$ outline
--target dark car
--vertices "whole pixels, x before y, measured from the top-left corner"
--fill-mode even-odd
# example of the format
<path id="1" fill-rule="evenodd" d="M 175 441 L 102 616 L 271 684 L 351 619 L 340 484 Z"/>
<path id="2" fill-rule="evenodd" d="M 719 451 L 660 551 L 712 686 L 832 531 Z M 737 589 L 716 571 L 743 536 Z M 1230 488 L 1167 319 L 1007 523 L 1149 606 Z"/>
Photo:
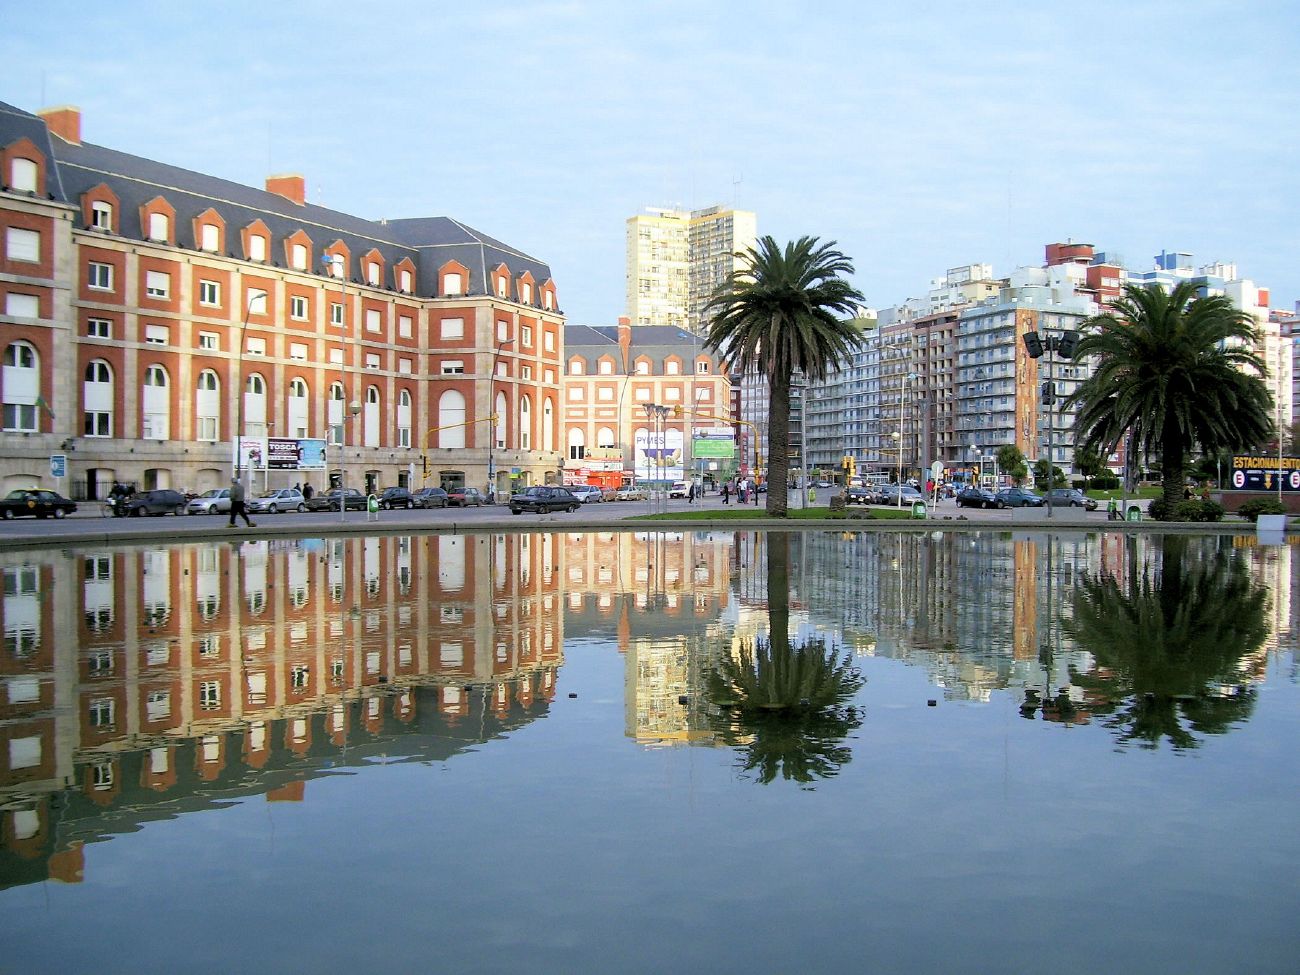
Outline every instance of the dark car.
<path id="1" fill-rule="evenodd" d="M 452 506 L 466 507 L 472 505 L 478 506 L 485 503 L 485 498 L 478 489 L 471 487 L 462 487 L 449 490 L 447 503 Z"/>
<path id="2" fill-rule="evenodd" d="M 1024 488 L 1014 487 L 1003 489 L 997 492 L 996 499 L 1002 507 L 1020 507 L 1025 506 L 1036 507 L 1045 506 L 1045 499 Z"/>
<path id="3" fill-rule="evenodd" d="M 960 491 L 956 496 L 956 502 L 959 507 L 973 507 L 987 509 L 994 509 L 1002 507 L 995 493 L 983 488 L 970 486 Z"/>
<path id="4" fill-rule="evenodd" d="M 874 494 L 870 489 L 863 487 L 849 487 L 846 493 L 846 503 L 868 505 L 874 500 Z"/>
<path id="5" fill-rule="evenodd" d="M 309 511 L 340 511 L 340 495 L 345 499 L 341 502 L 348 510 L 367 510 L 367 497 L 359 490 L 354 487 L 344 489 L 334 489 L 318 494 L 313 495 L 306 503 Z"/>
<path id="6" fill-rule="evenodd" d="M 411 496 L 413 506 L 417 508 L 445 508 L 448 503 L 448 495 L 446 491 L 437 487 L 427 487 L 414 492 Z"/>
<path id="7" fill-rule="evenodd" d="M 1089 511 L 1097 510 L 1098 503 L 1095 499 L 1087 497 L 1081 490 L 1069 488 L 1057 488 L 1049 491 L 1046 496 L 1046 503 L 1053 507 L 1079 507 Z"/>
<path id="8" fill-rule="evenodd" d="M 578 511 L 582 502 L 565 487 L 532 486 L 521 493 L 512 495 L 509 501 L 509 506 L 512 514 L 518 515 L 526 511 L 537 513 L 544 513 L 562 510 Z"/>
<path id="9" fill-rule="evenodd" d="M 398 508 L 411 509 L 414 505 L 413 496 L 408 489 L 401 487 L 390 487 L 383 490 L 378 500 L 381 509 L 390 510 Z"/>
<path id="10" fill-rule="evenodd" d="M 181 515 L 186 508 L 187 500 L 180 492 L 169 489 L 156 489 L 137 493 L 128 498 L 123 506 L 124 513 L 129 516 L 141 516 L 146 514 L 157 516 L 168 514 Z"/>
<path id="11" fill-rule="evenodd" d="M 33 516 L 39 518 L 52 517 L 60 519 L 77 510 L 77 503 L 52 491 L 43 489 L 16 489 L 0 500 L 0 516 L 7 520 L 22 516 Z"/>

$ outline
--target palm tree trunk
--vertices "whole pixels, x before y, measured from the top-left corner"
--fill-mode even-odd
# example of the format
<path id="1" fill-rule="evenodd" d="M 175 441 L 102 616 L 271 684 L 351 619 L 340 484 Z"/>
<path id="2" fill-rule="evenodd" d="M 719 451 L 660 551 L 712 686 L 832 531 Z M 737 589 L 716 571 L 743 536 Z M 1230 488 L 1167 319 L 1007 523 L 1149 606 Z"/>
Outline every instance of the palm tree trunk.
<path id="1" fill-rule="evenodd" d="M 769 619 L 769 643 L 774 659 L 777 653 L 787 654 L 790 648 L 789 639 L 789 555 L 790 535 L 783 531 L 766 532 L 767 550 L 767 596 Z M 769 485 L 769 496 L 773 493 Z"/>
<path id="2" fill-rule="evenodd" d="M 1168 511 L 1172 512 L 1173 506 L 1183 499 L 1185 476 L 1185 455 L 1182 441 L 1172 418 L 1166 418 L 1162 438 L 1162 496 Z"/>
<path id="3" fill-rule="evenodd" d="M 787 488 L 789 460 L 790 378 L 788 373 L 782 376 L 769 376 L 768 456 L 768 466 L 766 512 L 769 517 L 787 517 L 788 493 Z"/>

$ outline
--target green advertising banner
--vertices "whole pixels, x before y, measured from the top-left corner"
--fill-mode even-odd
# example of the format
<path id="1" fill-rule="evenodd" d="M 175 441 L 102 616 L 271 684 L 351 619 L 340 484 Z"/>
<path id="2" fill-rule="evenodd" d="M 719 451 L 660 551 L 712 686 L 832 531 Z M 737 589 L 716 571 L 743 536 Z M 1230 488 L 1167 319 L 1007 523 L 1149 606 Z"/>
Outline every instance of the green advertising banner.
<path id="1" fill-rule="evenodd" d="M 703 437 L 697 437 L 693 439 L 692 456 L 698 459 L 733 459 L 735 452 L 734 440 L 729 436 L 725 438 Z"/>

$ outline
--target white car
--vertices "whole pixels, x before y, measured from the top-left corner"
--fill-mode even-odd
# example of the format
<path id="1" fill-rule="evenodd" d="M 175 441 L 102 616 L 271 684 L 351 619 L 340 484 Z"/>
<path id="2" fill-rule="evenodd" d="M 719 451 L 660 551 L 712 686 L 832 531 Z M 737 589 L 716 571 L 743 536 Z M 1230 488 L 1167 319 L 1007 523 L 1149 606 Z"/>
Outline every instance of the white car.
<path id="1" fill-rule="evenodd" d="M 305 512 L 307 508 L 305 499 L 300 490 L 289 488 L 267 491 L 260 496 L 249 501 L 246 506 L 247 510 L 251 513 L 269 513 L 273 514 L 290 511 Z"/>
<path id="2" fill-rule="evenodd" d="M 600 487 L 593 485 L 576 485 L 568 487 L 568 490 L 583 503 L 601 502 L 605 500 L 603 492 Z"/>
<path id="3" fill-rule="evenodd" d="M 187 504 L 185 510 L 187 515 L 212 515 L 229 513 L 231 506 L 228 488 L 209 490 L 198 497 L 191 499 Z"/>
<path id="4" fill-rule="evenodd" d="M 669 491 L 669 498 L 684 498 L 688 497 L 689 489 L 689 483 L 685 481 L 675 481 L 672 485 Z"/>
<path id="5" fill-rule="evenodd" d="M 625 487 L 619 489 L 616 493 L 615 500 L 622 501 L 644 501 L 648 499 L 648 494 L 645 489 L 637 487 Z"/>

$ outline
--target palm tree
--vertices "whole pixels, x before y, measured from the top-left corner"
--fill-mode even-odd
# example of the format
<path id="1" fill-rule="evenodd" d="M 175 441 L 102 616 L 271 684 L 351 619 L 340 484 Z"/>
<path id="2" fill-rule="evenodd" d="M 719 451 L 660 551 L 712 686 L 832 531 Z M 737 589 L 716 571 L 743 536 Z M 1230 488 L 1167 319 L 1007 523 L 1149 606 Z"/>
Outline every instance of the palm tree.
<path id="1" fill-rule="evenodd" d="M 1169 292 L 1158 286 L 1127 285 L 1122 296 L 1111 302 L 1111 311 L 1087 320 L 1076 357 L 1094 357 L 1094 372 L 1067 401 L 1067 406 L 1077 404 L 1077 446 L 1109 454 L 1131 430 L 1139 454 L 1161 454 L 1162 496 L 1168 511 L 1181 499 L 1188 456 L 1195 446 L 1208 453 L 1221 449 L 1240 450 L 1263 441 L 1272 433 L 1271 398 L 1260 377 L 1266 370 L 1255 350 L 1256 334 L 1251 319 L 1224 296 L 1196 297 L 1197 284 L 1182 281 Z"/>
<path id="2" fill-rule="evenodd" d="M 769 386 L 767 515 L 785 518 L 787 511 L 788 450 L 791 376 L 798 370 L 810 383 L 823 379 L 830 368 L 844 361 L 861 340 L 861 335 L 843 316 L 852 316 L 863 296 L 840 276 L 853 273 L 853 263 L 835 248 L 835 242 L 820 244 L 817 238 L 804 237 L 781 248 L 771 236 L 764 236 L 752 247 L 737 255 L 746 267 L 733 273 L 706 307 L 706 313 L 715 312 L 706 336 L 706 345 L 741 373 L 753 369 L 765 376 Z"/>

